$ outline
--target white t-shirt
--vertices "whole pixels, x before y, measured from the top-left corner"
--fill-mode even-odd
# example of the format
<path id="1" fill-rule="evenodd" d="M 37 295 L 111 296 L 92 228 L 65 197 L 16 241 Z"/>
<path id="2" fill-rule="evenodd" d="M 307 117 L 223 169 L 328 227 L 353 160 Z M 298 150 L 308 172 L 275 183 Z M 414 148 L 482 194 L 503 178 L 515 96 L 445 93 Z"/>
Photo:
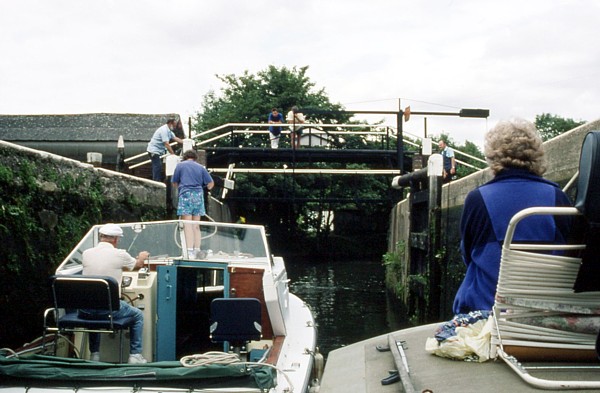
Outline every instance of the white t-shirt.
<path id="1" fill-rule="evenodd" d="M 98 275 L 111 276 L 118 282 L 120 287 L 123 268 L 133 270 L 137 261 L 125 250 L 115 248 L 111 243 L 105 242 L 100 242 L 97 246 L 86 250 L 82 253 L 83 275 Z"/>
<path id="2" fill-rule="evenodd" d="M 305 118 L 303 114 L 300 112 L 296 112 L 295 115 L 295 120 L 294 117 L 294 112 L 290 110 L 287 114 L 286 117 L 286 122 L 293 125 L 295 122 L 295 131 L 299 128 L 301 128 L 297 125 L 305 122 Z"/>

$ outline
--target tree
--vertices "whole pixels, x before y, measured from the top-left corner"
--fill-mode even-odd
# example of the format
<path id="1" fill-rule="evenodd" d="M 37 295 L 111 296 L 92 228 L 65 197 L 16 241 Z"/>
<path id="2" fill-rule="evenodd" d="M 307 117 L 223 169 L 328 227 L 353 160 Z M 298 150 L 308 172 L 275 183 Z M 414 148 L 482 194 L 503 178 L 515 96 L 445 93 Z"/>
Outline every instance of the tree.
<path id="1" fill-rule="evenodd" d="M 569 118 L 565 118 L 547 113 L 544 113 L 540 115 L 536 115 L 535 122 L 536 127 L 540 133 L 543 141 L 546 141 L 585 123 L 585 121 L 576 121 Z"/>
<path id="2" fill-rule="evenodd" d="M 229 123 L 258 123 L 265 122 L 272 108 L 277 108 L 285 115 L 290 108 L 295 105 L 303 109 L 335 111 L 343 110 L 342 104 L 332 103 L 327 96 L 324 89 L 315 90 L 315 85 L 306 74 L 309 66 L 286 68 L 278 68 L 271 65 L 266 70 L 260 71 L 255 75 L 245 71 L 240 77 L 232 74 L 223 76 L 215 75 L 219 80 L 225 84 L 221 91 L 221 95 L 217 96 L 214 91 L 210 91 L 205 95 L 201 110 L 196 115 L 194 128 L 196 132 L 208 130 Z M 324 113 L 319 113 L 310 116 L 312 122 L 318 122 L 329 123 L 348 120 L 348 116 Z M 264 142 L 264 138 L 248 136 L 247 140 L 251 142 L 258 138 Z"/>
<path id="3" fill-rule="evenodd" d="M 327 238 L 332 228 L 331 216 L 326 212 L 349 206 L 322 202 L 328 199 L 348 197 L 358 200 L 386 196 L 390 191 L 391 180 L 385 176 L 311 175 L 292 174 L 237 174 L 236 179 L 236 189 L 230 194 L 230 204 L 235 210 L 234 214 L 246 217 L 251 223 L 265 224 L 273 235 L 272 240 L 287 241 L 286 247 L 298 246 L 307 250 L 302 240 L 311 237 Z M 198 133 L 229 123 L 266 123 L 268 114 L 274 106 L 285 113 L 296 104 L 307 116 L 311 123 L 340 124 L 349 122 L 350 116 L 343 112 L 342 104 L 331 102 L 324 89 L 318 89 L 307 75 L 308 67 L 292 68 L 270 66 L 265 70 L 252 74 L 246 71 L 240 76 L 232 75 L 216 76 L 224 85 L 220 92 L 210 91 L 206 94 L 200 110 L 195 117 L 194 130 Z M 361 135 L 345 135 L 337 140 L 340 148 L 378 148 L 382 141 L 372 141 Z M 288 162 L 284 163 L 260 163 L 261 167 L 272 166 L 281 168 L 284 164 L 291 169 L 312 167 L 325 168 L 345 168 L 345 164 Z M 266 140 L 264 135 L 235 134 L 241 138 L 232 145 L 246 147 L 265 146 Z M 362 206 L 359 208 L 371 217 L 381 217 L 386 220 L 391 206 Z M 247 167 L 257 165 L 259 163 L 246 162 L 237 164 Z M 227 142 L 211 142 L 220 147 Z M 357 124 L 357 129 L 364 129 L 364 125 Z M 349 204 L 356 208 L 359 202 Z"/>

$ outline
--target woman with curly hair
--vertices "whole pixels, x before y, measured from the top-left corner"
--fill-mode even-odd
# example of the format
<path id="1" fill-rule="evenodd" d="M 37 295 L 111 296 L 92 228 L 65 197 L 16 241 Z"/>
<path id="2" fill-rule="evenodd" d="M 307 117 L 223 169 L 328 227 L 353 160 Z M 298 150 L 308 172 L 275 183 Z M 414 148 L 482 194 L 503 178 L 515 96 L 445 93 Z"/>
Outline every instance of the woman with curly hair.
<path id="1" fill-rule="evenodd" d="M 466 268 L 466 274 L 454 300 L 453 309 L 454 314 L 461 314 L 479 310 L 492 310 L 498 277 L 502 245 L 508 224 L 513 215 L 523 209 L 536 206 L 571 206 L 570 200 L 556 184 L 541 177 L 545 171 L 542 141 L 533 123 L 519 119 L 510 121 L 502 121 L 486 134 L 484 152 L 488 164 L 495 176 L 492 180 L 469 193 L 465 200 L 460 226 L 461 236 L 461 252 Z M 564 242 L 569 226 L 569 219 L 565 217 L 536 216 L 526 218 L 517 228 L 515 240 L 521 242 Z"/>

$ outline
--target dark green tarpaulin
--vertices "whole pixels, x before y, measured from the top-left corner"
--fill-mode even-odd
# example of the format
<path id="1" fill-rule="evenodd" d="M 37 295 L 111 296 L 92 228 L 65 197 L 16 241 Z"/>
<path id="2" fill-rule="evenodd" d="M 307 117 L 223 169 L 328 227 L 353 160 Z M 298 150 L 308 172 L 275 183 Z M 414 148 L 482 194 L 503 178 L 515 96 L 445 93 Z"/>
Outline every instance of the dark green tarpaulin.
<path id="1" fill-rule="evenodd" d="M 273 368 L 266 366 L 247 366 L 242 363 L 238 364 L 222 365 L 217 364 L 194 367 L 183 367 L 180 362 L 175 361 L 140 364 L 118 364 L 98 362 L 93 362 L 85 360 L 36 355 L 25 358 L 7 358 L 0 355 L 0 378 L 7 377 L 13 380 L 18 379 L 43 381 L 46 385 L 52 381 L 71 382 L 80 386 L 90 382 L 106 382 L 115 383 L 134 382 L 138 385 L 149 385 L 149 381 L 161 382 L 160 386 L 168 386 L 170 382 L 179 386 L 183 381 L 187 385 L 202 384 L 202 380 L 211 380 L 211 385 L 215 385 L 215 378 L 221 381 L 228 386 L 234 386 L 236 381 L 241 382 L 246 379 L 252 380 L 258 389 L 270 389 L 276 385 L 276 372 Z"/>

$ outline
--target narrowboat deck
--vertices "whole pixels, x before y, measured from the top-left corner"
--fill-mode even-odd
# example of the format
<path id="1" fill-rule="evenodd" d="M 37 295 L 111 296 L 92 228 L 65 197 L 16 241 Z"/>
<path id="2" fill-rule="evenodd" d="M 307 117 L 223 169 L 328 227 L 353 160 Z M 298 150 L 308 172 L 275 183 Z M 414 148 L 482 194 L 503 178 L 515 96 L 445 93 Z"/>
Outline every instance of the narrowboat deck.
<path id="1" fill-rule="evenodd" d="M 537 392 L 541 391 L 525 383 L 506 363 L 499 359 L 481 363 L 460 361 L 438 357 L 425 351 L 426 338 L 432 337 L 437 323 L 401 330 L 390 333 L 394 339 L 405 342 L 405 353 L 411 381 L 415 392 L 431 391 L 435 393 L 456 391 L 465 392 L 486 392 L 493 393 L 516 392 Z M 406 391 L 400 381 L 387 385 L 382 385 L 381 380 L 388 377 L 390 371 L 397 369 L 392 352 L 380 352 L 375 348 L 388 345 L 388 333 L 329 352 L 319 393 L 386 393 Z M 552 368 L 536 370 L 535 375 L 544 378 L 566 380 L 599 380 L 598 369 L 561 371 Z M 561 392 L 582 392 L 582 390 L 561 390 Z"/>

